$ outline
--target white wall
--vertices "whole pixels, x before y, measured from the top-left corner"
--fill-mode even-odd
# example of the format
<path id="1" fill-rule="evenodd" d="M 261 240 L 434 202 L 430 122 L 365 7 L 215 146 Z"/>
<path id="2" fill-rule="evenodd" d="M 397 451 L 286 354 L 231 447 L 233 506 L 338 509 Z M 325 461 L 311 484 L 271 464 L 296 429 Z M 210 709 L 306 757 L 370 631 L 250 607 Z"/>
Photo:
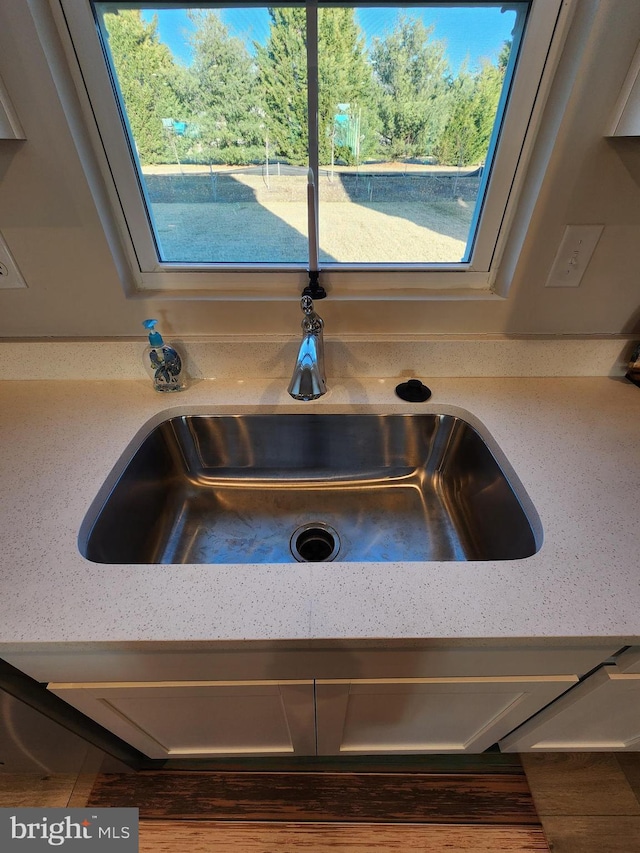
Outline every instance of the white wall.
<path id="1" fill-rule="evenodd" d="M 640 187 L 633 175 L 640 176 L 640 141 L 617 142 L 604 139 L 614 103 L 640 37 L 640 4 L 635 0 L 580 0 L 549 104 L 549 113 L 534 152 L 528 190 L 533 207 L 530 222 L 515 222 L 514 240 L 527 231 L 518 263 L 502 272 L 513 283 L 507 299 L 495 301 L 442 300 L 377 302 L 326 300 L 321 309 L 329 334 L 607 334 L 640 332 Z M 0 228 L 28 284 L 28 290 L 0 291 L 0 336 L 140 336 L 140 320 L 149 315 L 162 317 L 165 330 L 177 335 L 295 333 L 299 325 L 298 294 L 293 292 L 290 302 L 234 303 L 207 301 L 126 299 L 27 6 L 46 4 L 47 0 L 6 0 L 0 4 L 0 73 L 23 124 L 27 142 L 0 140 Z M 543 286 L 567 223 L 603 223 L 606 228 L 579 289 L 550 289 Z"/>

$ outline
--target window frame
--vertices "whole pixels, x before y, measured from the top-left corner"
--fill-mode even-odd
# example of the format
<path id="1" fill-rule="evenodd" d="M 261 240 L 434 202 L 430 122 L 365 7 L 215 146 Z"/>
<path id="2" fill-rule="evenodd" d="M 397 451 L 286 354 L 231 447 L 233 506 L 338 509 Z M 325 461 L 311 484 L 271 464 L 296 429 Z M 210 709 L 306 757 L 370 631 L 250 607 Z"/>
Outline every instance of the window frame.
<path id="1" fill-rule="evenodd" d="M 114 253 L 127 262 L 127 275 L 120 273 L 127 296 L 164 296 L 169 298 L 270 299 L 290 298 L 308 279 L 305 264 L 189 264 L 159 262 L 144 200 L 145 189 L 140 181 L 122 125 L 121 113 L 89 0 L 52 0 L 54 12 L 98 164 L 110 201 L 106 211 L 103 198 L 97 200 L 106 229 L 119 240 Z M 572 0 L 532 0 L 500 130 L 500 139 L 483 203 L 470 260 L 465 263 L 435 264 L 322 264 L 322 283 L 335 297 L 348 299 L 497 298 L 494 283 L 524 179 L 526 168 L 573 7 Z M 156 0 L 150 6 L 179 6 L 174 0 Z M 476 6 L 492 0 L 474 0 L 466 5 Z M 501 285 L 500 296 L 506 296 L 506 289 Z"/>

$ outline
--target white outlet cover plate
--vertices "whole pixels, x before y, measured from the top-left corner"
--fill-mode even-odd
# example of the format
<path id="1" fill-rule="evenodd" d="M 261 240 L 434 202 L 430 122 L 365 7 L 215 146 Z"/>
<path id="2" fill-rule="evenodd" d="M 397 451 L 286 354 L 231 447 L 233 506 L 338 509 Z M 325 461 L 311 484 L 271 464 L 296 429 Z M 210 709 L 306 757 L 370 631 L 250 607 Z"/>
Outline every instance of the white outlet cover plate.
<path id="1" fill-rule="evenodd" d="M 552 267 L 546 282 L 546 287 L 578 287 L 581 281 L 604 228 L 602 224 L 592 225 L 567 225 Z"/>

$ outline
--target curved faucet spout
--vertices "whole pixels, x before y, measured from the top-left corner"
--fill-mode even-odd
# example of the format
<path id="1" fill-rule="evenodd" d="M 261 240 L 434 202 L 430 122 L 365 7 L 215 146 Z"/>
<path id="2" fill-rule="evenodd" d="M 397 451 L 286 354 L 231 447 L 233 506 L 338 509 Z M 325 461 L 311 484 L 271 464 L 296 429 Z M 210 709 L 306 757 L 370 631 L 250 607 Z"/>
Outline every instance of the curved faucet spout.
<path id="1" fill-rule="evenodd" d="M 326 383 L 324 363 L 323 319 L 315 312 L 311 297 L 303 296 L 301 302 L 301 308 L 304 314 L 302 322 L 302 339 L 292 377 L 287 392 L 295 399 L 306 401 L 316 399 L 326 393 Z"/>

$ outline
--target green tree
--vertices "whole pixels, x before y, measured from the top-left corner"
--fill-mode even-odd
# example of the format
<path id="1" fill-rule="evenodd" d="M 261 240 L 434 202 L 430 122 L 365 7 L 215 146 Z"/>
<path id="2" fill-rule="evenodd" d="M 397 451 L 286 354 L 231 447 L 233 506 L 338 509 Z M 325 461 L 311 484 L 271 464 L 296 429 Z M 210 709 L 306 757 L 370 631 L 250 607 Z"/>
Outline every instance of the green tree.
<path id="1" fill-rule="evenodd" d="M 318 20 L 319 91 L 318 122 L 320 163 L 329 163 L 335 127 L 335 116 L 341 112 L 353 127 L 358 143 L 345 147 L 344 156 L 355 156 L 354 147 L 365 155 L 377 145 L 374 85 L 371 69 L 367 59 L 364 39 L 355 20 L 355 8 L 320 8 Z M 306 17 L 304 8 L 270 8 L 271 24 L 270 35 L 266 46 L 256 45 L 259 74 L 271 140 L 278 154 L 293 163 L 304 164 L 308 163 Z M 347 105 L 341 111 L 338 104 Z"/>
<path id="2" fill-rule="evenodd" d="M 434 153 L 439 163 L 446 165 L 467 165 L 472 162 L 470 158 L 470 151 L 475 148 L 476 130 L 473 109 L 475 93 L 475 81 L 473 75 L 463 66 L 458 75 L 451 83 L 450 93 L 452 106 L 448 121 L 434 149 Z"/>
<path id="3" fill-rule="evenodd" d="M 433 26 L 425 27 L 421 20 L 400 15 L 392 32 L 383 39 L 376 39 L 371 54 L 372 65 L 379 85 L 379 111 L 383 145 L 390 158 L 422 157 L 431 155 L 448 119 L 451 105 L 449 70 L 443 42 L 432 40 Z"/>
<path id="4" fill-rule="evenodd" d="M 484 163 L 486 159 L 501 95 L 509 52 L 509 47 L 506 43 L 498 59 L 497 66 L 485 61 L 478 72 L 473 76 L 463 69 L 452 85 L 453 108 L 449 119 L 436 148 L 435 153 L 440 163 L 448 165 L 466 166 Z"/>
<path id="5" fill-rule="evenodd" d="M 513 43 L 511 39 L 504 42 L 498 56 L 497 65 L 504 75 L 505 74 L 509 61 Z"/>
<path id="6" fill-rule="evenodd" d="M 228 162 L 246 162 L 259 156 L 264 142 L 264 116 L 258 99 L 256 66 L 241 39 L 230 36 L 218 13 L 210 10 L 191 10 L 189 16 L 195 27 L 191 40 L 194 54 L 190 71 L 192 79 L 192 107 L 199 130 L 199 144 L 210 159 Z"/>
<path id="7" fill-rule="evenodd" d="M 477 132 L 475 146 L 470 153 L 472 162 L 484 162 L 486 158 L 490 141 L 493 131 L 504 80 L 504 69 L 493 65 L 487 61 L 483 63 L 475 82 L 475 94 L 473 106 L 473 110 Z"/>
<path id="8" fill-rule="evenodd" d="M 175 63 L 170 50 L 159 41 L 156 16 L 149 22 L 143 21 L 141 10 L 121 10 L 107 13 L 104 18 L 108 36 L 108 41 L 128 119 L 140 161 L 142 165 L 166 161 L 172 158 L 169 141 L 163 127 L 162 119 L 166 118 L 181 119 L 183 108 L 180 92 L 185 80 Z"/>
<path id="9" fill-rule="evenodd" d="M 308 162 L 307 97 L 306 22 L 305 9 L 297 7 L 275 7 L 269 9 L 271 21 L 270 34 L 266 46 L 256 45 L 259 80 L 263 98 L 270 141 L 278 155 L 295 164 L 304 164 Z"/>
<path id="10" fill-rule="evenodd" d="M 378 144 L 378 122 L 376 106 L 376 91 L 371 66 L 367 58 L 365 40 L 355 19 L 355 8 L 331 7 L 319 10 L 318 34 L 319 46 L 319 158 L 322 165 L 330 162 L 332 142 L 342 142 L 339 155 L 349 163 L 358 162 L 376 151 Z M 343 119 L 342 124 L 335 119 L 338 115 Z"/>

